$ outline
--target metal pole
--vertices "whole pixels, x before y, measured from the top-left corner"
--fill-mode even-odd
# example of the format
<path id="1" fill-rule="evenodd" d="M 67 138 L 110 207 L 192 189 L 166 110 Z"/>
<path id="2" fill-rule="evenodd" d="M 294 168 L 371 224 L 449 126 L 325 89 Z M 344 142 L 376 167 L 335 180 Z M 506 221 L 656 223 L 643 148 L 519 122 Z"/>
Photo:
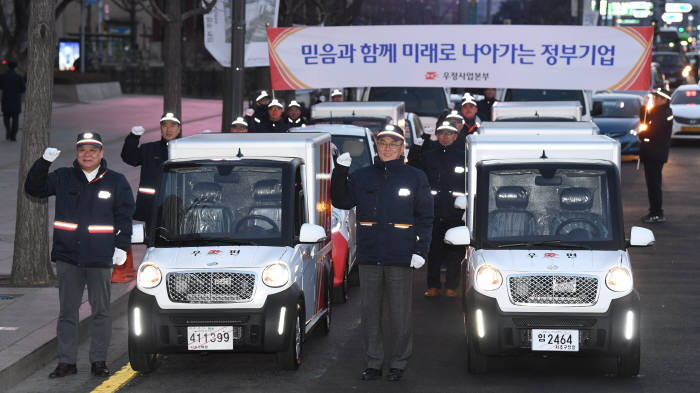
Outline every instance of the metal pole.
<path id="1" fill-rule="evenodd" d="M 86 0 L 81 0 L 81 14 L 80 37 L 80 53 L 79 57 L 80 61 L 80 72 L 83 73 L 85 72 L 85 65 L 87 58 L 85 51 L 85 36 L 86 14 Z"/>
<path id="2" fill-rule="evenodd" d="M 241 116 L 243 108 L 244 73 L 245 45 L 245 30 L 246 26 L 245 7 L 246 0 L 234 0 L 233 17 L 232 21 L 233 25 L 231 47 L 232 89 L 233 87 L 232 105 L 232 110 L 233 118 Z"/>

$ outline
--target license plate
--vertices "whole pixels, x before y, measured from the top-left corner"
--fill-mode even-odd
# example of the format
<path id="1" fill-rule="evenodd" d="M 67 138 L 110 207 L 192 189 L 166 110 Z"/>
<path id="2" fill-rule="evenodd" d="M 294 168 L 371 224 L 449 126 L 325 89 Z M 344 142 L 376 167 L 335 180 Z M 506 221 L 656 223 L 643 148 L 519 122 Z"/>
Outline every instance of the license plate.
<path id="1" fill-rule="evenodd" d="M 554 330 L 532 329 L 532 351 L 562 351 L 577 352 L 579 349 L 579 330 Z"/>
<path id="2" fill-rule="evenodd" d="M 187 326 L 188 344 L 188 350 L 194 351 L 201 350 L 233 350 L 233 341 L 234 337 L 233 330 L 233 326 Z"/>
<path id="3" fill-rule="evenodd" d="M 681 131 L 687 132 L 700 133 L 700 126 L 681 126 Z"/>
<path id="4" fill-rule="evenodd" d="M 553 292 L 564 293 L 576 293 L 576 278 L 559 277 L 555 276 L 553 279 L 552 286 Z"/>

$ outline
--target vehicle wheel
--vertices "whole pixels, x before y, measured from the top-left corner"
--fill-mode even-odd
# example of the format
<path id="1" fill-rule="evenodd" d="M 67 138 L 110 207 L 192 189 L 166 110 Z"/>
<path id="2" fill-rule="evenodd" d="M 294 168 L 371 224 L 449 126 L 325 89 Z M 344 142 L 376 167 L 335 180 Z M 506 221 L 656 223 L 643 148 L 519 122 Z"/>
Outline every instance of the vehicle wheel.
<path id="1" fill-rule="evenodd" d="M 318 331 L 320 335 L 326 336 L 330 333 L 332 314 L 332 305 L 334 301 L 334 297 L 333 278 L 334 277 L 332 267 L 324 290 L 324 300 L 326 309 L 326 313 L 318 323 Z"/>
<path id="2" fill-rule="evenodd" d="M 337 287 L 333 287 L 333 302 L 337 304 L 343 304 L 347 302 L 348 296 L 349 282 L 347 261 L 344 268 L 343 277 L 343 282 Z M 333 280 L 331 280 L 331 285 L 333 284 Z"/>
<path id="3" fill-rule="evenodd" d="M 155 370 L 157 365 L 157 354 L 153 353 L 147 353 L 140 351 L 136 345 L 130 337 L 128 343 L 128 351 L 129 361 L 132 369 L 141 373 L 146 374 L 151 372 Z"/>
<path id="4" fill-rule="evenodd" d="M 485 354 L 480 353 L 476 346 L 475 340 L 472 339 L 473 335 L 468 331 L 467 337 L 468 355 L 468 369 L 469 373 L 474 374 L 482 374 L 486 373 L 488 368 L 487 363 L 487 358 Z"/>
<path id="5" fill-rule="evenodd" d="M 297 304 L 297 309 L 296 316 L 292 332 L 289 336 L 287 347 L 284 351 L 277 353 L 277 359 L 281 368 L 288 370 L 297 370 L 301 362 L 302 351 L 303 345 L 304 329 L 301 305 Z"/>
<path id="6" fill-rule="evenodd" d="M 638 339 L 631 347 L 627 352 L 618 355 L 617 360 L 617 370 L 618 376 L 625 377 L 631 377 L 635 376 L 639 374 L 640 366 L 640 343 Z"/>

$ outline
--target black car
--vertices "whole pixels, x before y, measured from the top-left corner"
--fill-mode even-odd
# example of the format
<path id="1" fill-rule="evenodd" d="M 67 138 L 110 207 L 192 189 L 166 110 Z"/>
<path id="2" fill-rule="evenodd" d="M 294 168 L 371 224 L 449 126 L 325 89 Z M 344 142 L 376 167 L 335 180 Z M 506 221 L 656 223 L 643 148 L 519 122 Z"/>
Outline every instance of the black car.
<path id="1" fill-rule="evenodd" d="M 696 82 L 692 72 L 693 68 L 687 56 L 681 52 L 654 52 L 652 55 L 652 61 L 659 64 L 661 72 L 665 75 L 670 87 L 674 88 L 682 84 L 691 84 Z"/>

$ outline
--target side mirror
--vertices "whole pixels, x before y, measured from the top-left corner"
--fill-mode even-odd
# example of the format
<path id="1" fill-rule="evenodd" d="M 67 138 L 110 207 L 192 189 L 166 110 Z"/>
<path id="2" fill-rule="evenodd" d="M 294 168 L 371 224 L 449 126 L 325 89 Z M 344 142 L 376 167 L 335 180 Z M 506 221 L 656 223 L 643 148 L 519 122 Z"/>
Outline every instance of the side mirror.
<path id="1" fill-rule="evenodd" d="M 454 207 L 458 209 L 465 210 L 467 209 L 467 199 L 465 195 L 461 195 L 457 197 L 456 196 L 454 203 Z"/>
<path id="2" fill-rule="evenodd" d="M 630 246 L 639 246 L 644 247 L 653 245 L 655 242 L 655 238 L 653 233 L 651 230 L 641 227 L 633 226 L 631 229 Z"/>
<path id="3" fill-rule="evenodd" d="M 144 224 L 133 224 L 132 226 L 132 230 L 131 243 L 134 244 L 140 244 L 144 243 Z"/>
<path id="4" fill-rule="evenodd" d="M 321 242 L 326 240 L 327 236 L 324 228 L 318 225 L 306 223 L 302 225 L 300 230 L 299 243 L 316 243 Z"/>
<path id="5" fill-rule="evenodd" d="M 593 104 L 591 111 L 591 116 L 598 116 L 602 114 L 603 110 L 602 102 L 600 101 L 594 101 Z"/>
<path id="6" fill-rule="evenodd" d="M 445 244 L 462 246 L 463 245 L 470 245 L 470 232 L 468 226 L 459 226 L 447 230 L 444 239 Z"/>

